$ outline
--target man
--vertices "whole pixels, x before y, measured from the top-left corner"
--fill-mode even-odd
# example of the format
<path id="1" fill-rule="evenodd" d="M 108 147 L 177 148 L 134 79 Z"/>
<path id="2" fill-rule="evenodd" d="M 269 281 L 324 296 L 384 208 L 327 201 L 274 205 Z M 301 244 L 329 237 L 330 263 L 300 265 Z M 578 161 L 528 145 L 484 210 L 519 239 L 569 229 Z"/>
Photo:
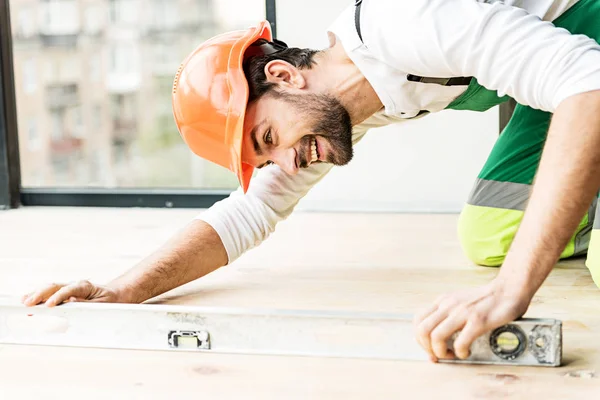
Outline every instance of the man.
<path id="1" fill-rule="evenodd" d="M 233 261 L 269 236 L 278 222 L 288 217 L 298 202 L 333 166 L 350 163 L 355 145 L 370 128 L 405 121 L 445 109 L 483 111 L 513 97 L 519 104 L 480 174 L 459 222 L 459 234 L 466 253 L 478 264 L 502 266 L 494 281 L 482 287 L 445 295 L 415 318 L 416 339 L 434 360 L 447 357 L 467 358 L 470 344 L 477 336 L 524 315 L 535 293 L 559 259 L 589 250 L 587 264 L 596 283 L 600 285 L 600 242 L 590 233 L 594 217 L 595 198 L 600 186 L 600 45 L 600 0 L 477 1 L 473 0 L 365 0 L 347 8 L 329 30 L 330 47 L 324 51 L 290 48 L 272 38 L 266 22 L 245 31 L 222 34 L 201 45 L 183 63 L 176 76 L 173 91 L 174 115 L 184 140 L 195 153 L 236 172 L 242 189 L 209 209 L 153 255 L 104 287 L 86 281 L 68 285 L 50 285 L 24 297 L 24 303 L 54 306 L 65 301 L 141 302 L 198 278 Z M 446 346 L 446 339 L 460 330 L 452 356 Z"/>

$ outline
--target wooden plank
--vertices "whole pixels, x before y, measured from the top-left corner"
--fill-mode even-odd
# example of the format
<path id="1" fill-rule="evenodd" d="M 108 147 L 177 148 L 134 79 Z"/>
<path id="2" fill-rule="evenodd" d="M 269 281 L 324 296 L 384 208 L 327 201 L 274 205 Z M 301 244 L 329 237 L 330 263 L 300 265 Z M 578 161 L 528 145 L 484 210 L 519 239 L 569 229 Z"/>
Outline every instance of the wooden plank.
<path id="1" fill-rule="evenodd" d="M 595 339 L 600 335 L 600 295 L 581 259 L 559 263 L 536 297 L 527 316 L 563 319 L 565 366 L 554 369 L 519 367 L 442 365 L 425 362 L 407 362 L 286 357 L 177 354 L 156 352 L 8 346 L 0 347 L 0 398 L 33 398 L 41 393 L 66 393 L 87 398 L 163 398 L 202 393 L 209 398 L 255 398 L 266 399 L 395 398 L 399 397 L 459 399 L 532 398 L 596 398 L 600 388 L 600 347 Z M 151 303 L 233 307 L 280 308 L 412 313 L 446 291 L 479 285 L 495 277 L 498 269 L 474 267 L 463 255 L 456 236 L 456 215 L 317 214 L 300 212 L 279 226 L 274 236 L 230 266 L 153 300 Z M 24 208 L 0 213 L 0 296 L 18 296 L 41 283 L 86 278 L 102 282 L 125 270 L 153 250 L 199 211 L 195 210 L 121 210 Z"/>
<path id="2" fill-rule="evenodd" d="M 598 379 L 584 374 L 579 377 L 566 376 L 566 371 L 547 373 L 538 369 L 485 368 L 465 366 L 431 365 L 426 363 L 396 362 L 359 360 L 354 362 L 338 359 L 319 359 L 295 357 L 204 355 L 200 358 L 195 354 L 185 353 L 177 354 L 167 353 L 58 348 L 35 348 L 7 347 L 0 350 L 0 397 L 10 399 L 56 398 L 71 399 L 170 399 L 183 395 L 223 399 L 363 399 L 367 398 L 380 399 L 410 398 L 459 400 L 468 399 L 571 399 L 597 399 Z"/>

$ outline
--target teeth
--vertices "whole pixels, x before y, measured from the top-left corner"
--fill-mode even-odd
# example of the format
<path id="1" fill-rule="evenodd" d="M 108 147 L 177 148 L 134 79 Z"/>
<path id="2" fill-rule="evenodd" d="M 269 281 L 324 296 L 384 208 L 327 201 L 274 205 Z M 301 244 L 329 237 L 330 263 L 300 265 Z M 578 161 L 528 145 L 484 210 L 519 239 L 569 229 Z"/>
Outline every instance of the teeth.
<path id="1" fill-rule="evenodd" d="M 317 161 L 316 140 L 317 139 L 313 137 L 312 139 L 311 137 L 311 163 Z"/>

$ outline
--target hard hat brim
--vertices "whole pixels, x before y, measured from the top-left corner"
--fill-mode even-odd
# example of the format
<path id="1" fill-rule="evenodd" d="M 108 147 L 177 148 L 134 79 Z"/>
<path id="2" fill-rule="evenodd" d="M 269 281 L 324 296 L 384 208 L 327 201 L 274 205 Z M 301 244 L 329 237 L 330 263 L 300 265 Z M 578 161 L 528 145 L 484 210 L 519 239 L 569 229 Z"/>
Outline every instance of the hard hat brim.
<path id="1" fill-rule="evenodd" d="M 184 59 L 175 76 L 172 96 L 174 118 L 182 139 L 193 153 L 230 170 L 235 173 L 244 192 L 247 193 L 254 170 L 253 166 L 242 161 L 242 153 L 244 137 L 244 123 L 249 96 L 249 86 L 244 72 L 243 65 L 247 49 L 259 39 L 273 41 L 270 23 L 262 20 L 259 24 L 246 30 L 229 32 L 214 37 L 204 42 Z"/>
<path id="2" fill-rule="evenodd" d="M 236 165 L 232 169 L 236 174 L 245 194 L 247 192 L 254 170 L 253 166 L 242 162 L 242 155 L 243 131 L 247 105 L 248 105 L 249 89 L 247 80 L 243 70 L 244 55 L 247 49 L 255 42 L 260 39 L 272 40 L 271 24 L 267 21 L 263 21 L 255 27 L 250 29 L 247 34 L 238 40 L 233 47 L 230 54 L 229 63 L 230 100 L 226 128 L 226 134 L 230 141 L 233 154 L 231 159 L 236 161 Z"/>

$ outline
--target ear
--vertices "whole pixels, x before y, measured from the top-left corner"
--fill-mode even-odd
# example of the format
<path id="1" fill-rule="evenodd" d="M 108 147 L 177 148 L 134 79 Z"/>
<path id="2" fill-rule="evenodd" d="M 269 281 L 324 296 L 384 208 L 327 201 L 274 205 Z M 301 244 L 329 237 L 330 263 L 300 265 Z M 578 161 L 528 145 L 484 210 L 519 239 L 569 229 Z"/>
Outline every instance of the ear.
<path id="1" fill-rule="evenodd" d="M 293 88 L 300 89 L 305 87 L 306 83 L 305 79 L 300 70 L 288 62 L 281 60 L 274 60 L 265 65 L 265 73 L 267 81 L 278 85 L 283 88 Z"/>

